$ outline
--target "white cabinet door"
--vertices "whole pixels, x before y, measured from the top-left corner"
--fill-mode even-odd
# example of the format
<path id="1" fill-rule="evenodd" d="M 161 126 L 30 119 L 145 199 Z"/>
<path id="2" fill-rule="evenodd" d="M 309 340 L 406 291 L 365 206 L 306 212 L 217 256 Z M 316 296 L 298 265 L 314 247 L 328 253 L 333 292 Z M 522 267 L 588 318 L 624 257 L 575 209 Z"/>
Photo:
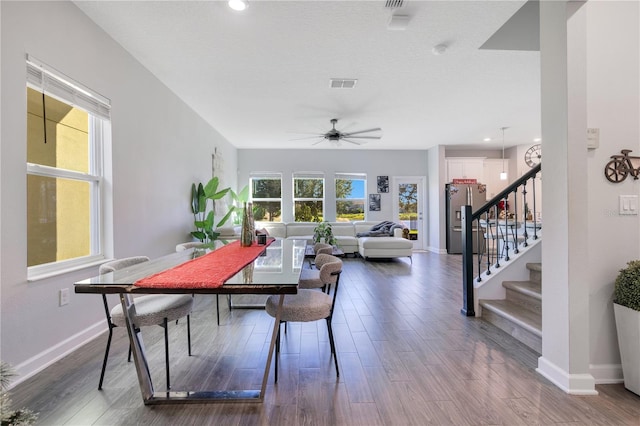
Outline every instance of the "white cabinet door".
<path id="1" fill-rule="evenodd" d="M 484 177 L 484 158 L 451 158 L 446 160 L 446 169 L 447 182 L 452 182 L 453 179 L 477 179 L 478 182 L 483 183 Z"/>

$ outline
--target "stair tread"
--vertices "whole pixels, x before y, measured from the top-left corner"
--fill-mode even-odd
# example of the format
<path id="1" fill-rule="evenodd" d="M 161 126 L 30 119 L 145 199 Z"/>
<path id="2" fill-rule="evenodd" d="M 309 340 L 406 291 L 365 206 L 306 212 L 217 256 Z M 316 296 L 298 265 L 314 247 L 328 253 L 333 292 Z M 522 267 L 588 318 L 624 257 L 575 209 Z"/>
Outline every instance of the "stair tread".
<path id="1" fill-rule="evenodd" d="M 535 335 L 542 336 L 542 324 L 541 316 L 534 313 L 506 300 L 491 300 L 485 299 L 478 302 L 484 309 L 488 309 L 501 316 L 508 319 L 535 334 Z"/>
<path id="2" fill-rule="evenodd" d="M 539 263 L 527 263 L 526 265 L 527 269 L 540 272 L 542 271 L 542 264 L 538 262 Z"/>
<path id="3" fill-rule="evenodd" d="M 537 282 L 533 281 L 504 281 L 502 285 L 506 288 L 510 289 L 537 299 L 541 300 L 542 296 L 541 291 L 541 284 Z"/>

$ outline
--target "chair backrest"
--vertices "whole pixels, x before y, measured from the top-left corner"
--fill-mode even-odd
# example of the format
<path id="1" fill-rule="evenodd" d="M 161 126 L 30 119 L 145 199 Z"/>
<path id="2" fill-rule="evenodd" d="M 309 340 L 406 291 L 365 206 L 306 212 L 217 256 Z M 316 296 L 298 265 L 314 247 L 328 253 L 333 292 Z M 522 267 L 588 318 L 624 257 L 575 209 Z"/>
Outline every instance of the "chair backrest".
<path id="1" fill-rule="evenodd" d="M 126 258 L 118 259 L 102 264 L 99 268 L 99 274 L 104 274 L 125 268 L 142 262 L 149 261 L 149 258 L 145 256 L 135 256 Z"/>
<path id="2" fill-rule="evenodd" d="M 175 250 L 177 252 L 184 251 L 193 248 L 198 248 L 203 247 L 204 243 L 197 241 L 199 242 L 191 242 L 181 243 L 176 245 Z"/>
<path id="3" fill-rule="evenodd" d="M 323 265 L 320 272 L 321 278 L 324 282 L 328 284 L 327 294 L 330 294 L 332 285 L 333 283 L 333 292 L 331 310 L 330 316 L 332 317 L 335 305 L 338 290 L 339 280 L 342 271 L 342 267 L 343 263 L 342 260 L 334 256 L 329 256 L 332 258 Z"/>
<path id="4" fill-rule="evenodd" d="M 333 284 L 337 284 L 342 268 L 343 263 L 341 259 L 331 255 L 322 254 L 323 258 L 320 259 L 321 263 L 321 266 L 319 266 L 320 274 L 320 278 L 323 283 L 329 285 Z"/>
<path id="5" fill-rule="evenodd" d="M 135 257 L 131 257 L 119 259 L 114 260 L 100 265 L 99 270 L 99 274 L 101 275 L 128 267 L 137 264 L 149 261 L 149 258 L 145 256 L 137 256 Z M 107 300 L 106 294 L 102 294 L 104 308 L 108 323 L 110 328 L 114 326 L 112 322 L 111 317 L 110 311 Z"/>
<path id="6" fill-rule="evenodd" d="M 314 246 L 314 252 L 316 256 L 319 254 L 332 254 L 333 250 L 333 246 L 329 244 L 321 243 L 316 243 Z"/>

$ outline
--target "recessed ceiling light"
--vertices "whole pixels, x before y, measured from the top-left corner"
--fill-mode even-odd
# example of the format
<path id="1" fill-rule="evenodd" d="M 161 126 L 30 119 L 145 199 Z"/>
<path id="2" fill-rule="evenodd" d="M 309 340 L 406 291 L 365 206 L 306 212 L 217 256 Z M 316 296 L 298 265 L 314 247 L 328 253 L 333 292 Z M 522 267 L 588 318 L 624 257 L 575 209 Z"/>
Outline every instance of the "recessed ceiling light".
<path id="1" fill-rule="evenodd" d="M 248 6 L 247 2 L 244 0 L 229 0 L 228 3 L 229 7 L 237 11 L 241 11 L 245 10 Z"/>
<path id="2" fill-rule="evenodd" d="M 487 137 L 482 140 L 485 142 L 490 142 L 491 140 L 491 138 Z"/>
<path id="3" fill-rule="evenodd" d="M 533 141 L 536 142 L 540 142 L 541 140 L 541 138 L 534 138 Z"/>

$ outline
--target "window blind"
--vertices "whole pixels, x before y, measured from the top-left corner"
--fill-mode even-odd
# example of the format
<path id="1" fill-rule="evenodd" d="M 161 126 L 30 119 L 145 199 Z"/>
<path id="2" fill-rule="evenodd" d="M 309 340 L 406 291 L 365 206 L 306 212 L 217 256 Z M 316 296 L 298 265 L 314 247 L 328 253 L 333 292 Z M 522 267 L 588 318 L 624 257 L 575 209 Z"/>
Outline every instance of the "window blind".
<path id="1" fill-rule="evenodd" d="M 73 106 L 84 110 L 91 114 L 104 119 L 110 120 L 110 100 L 94 91 L 86 87 L 38 60 L 31 55 L 27 55 L 27 83 L 34 88 Z"/>

